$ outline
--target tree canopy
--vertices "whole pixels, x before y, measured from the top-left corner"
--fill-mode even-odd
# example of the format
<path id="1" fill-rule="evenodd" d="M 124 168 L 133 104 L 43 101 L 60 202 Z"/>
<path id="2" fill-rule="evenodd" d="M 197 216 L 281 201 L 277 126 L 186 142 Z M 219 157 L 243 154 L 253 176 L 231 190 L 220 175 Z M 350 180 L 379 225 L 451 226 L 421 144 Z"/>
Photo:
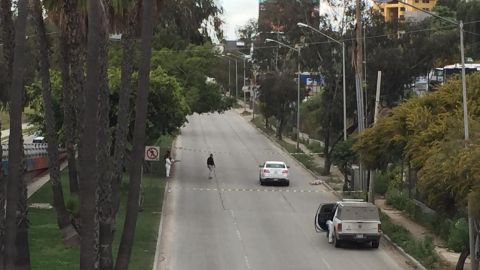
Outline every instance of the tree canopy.
<path id="1" fill-rule="evenodd" d="M 367 129 L 360 135 L 354 146 L 354 150 L 359 153 L 361 161 L 370 169 L 381 169 L 386 167 L 388 163 L 404 159 L 408 160 L 414 169 L 418 171 L 418 189 L 426 196 L 429 203 L 437 208 L 451 213 L 458 206 L 464 206 L 469 193 L 473 188 L 475 192 L 480 183 L 478 168 L 480 146 L 479 141 L 480 121 L 480 74 L 467 76 L 468 104 L 470 131 L 470 141 L 465 144 L 464 137 L 462 96 L 461 91 L 461 83 L 459 79 L 451 80 L 439 88 L 437 92 L 429 93 L 423 96 L 414 97 L 392 110 L 390 115 L 380 119 L 376 125 Z"/>

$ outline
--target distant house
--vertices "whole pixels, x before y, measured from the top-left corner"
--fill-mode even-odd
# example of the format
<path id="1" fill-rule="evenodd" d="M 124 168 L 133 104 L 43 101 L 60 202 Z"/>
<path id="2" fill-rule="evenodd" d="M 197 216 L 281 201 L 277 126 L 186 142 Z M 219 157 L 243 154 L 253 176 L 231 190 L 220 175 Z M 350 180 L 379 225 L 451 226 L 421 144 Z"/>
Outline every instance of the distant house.
<path id="1" fill-rule="evenodd" d="M 408 20 L 419 21 L 424 19 L 428 15 L 415 9 L 400 2 L 396 1 L 385 3 L 380 3 L 374 2 L 373 8 L 381 13 L 386 21 L 401 20 Z M 404 2 L 414 6 L 419 9 L 430 11 L 436 6 L 437 0 L 404 0 Z"/>

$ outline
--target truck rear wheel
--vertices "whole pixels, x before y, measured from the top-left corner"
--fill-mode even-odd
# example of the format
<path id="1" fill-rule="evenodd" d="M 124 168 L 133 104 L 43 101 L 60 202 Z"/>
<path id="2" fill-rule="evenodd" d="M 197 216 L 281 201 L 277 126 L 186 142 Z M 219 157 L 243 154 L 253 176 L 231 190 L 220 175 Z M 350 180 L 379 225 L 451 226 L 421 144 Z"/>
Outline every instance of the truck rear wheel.
<path id="1" fill-rule="evenodd" d="M 377 249 L 379 246 L 379 240 L 375 240 L 377 241 L 373 241 L 371 242 L 372 248 L 373 248 Z"/>
<path id="2" fill-rule="evenodd" d="M 337 239 L 336 233 L 334 233 L 333 238 L 333 244 L 335 248 L 341 247 L 340 246 L 340 241 L 341 240 Z"/>

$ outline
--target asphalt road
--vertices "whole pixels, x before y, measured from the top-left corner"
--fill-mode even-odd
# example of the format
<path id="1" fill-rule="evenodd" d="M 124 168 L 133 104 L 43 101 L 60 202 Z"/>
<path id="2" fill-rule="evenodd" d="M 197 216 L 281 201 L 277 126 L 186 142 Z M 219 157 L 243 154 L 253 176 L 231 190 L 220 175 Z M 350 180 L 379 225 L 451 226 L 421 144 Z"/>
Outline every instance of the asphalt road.
<path id="1" fill-rule="evenodd" d="M 156 270 L 213 270 L 256 269 L 260 270 L 347 269 L 405 269 L 404 265 L 382 244 L 378 250 L 372 249 L 365 245 L 348 245 L 343 248 L 335 248 L 327 242 L 326 234 L 315 233 L 313 219 L 319 203 L 335 200 L 334 196 L 323 186 L 310 186 L 313 177 L 273 143 L 266 138 L 234 111 L 230 111 L 223 114 L 195 115 L 188 118 L 189 122 L 182 130 L 176 143 L 174 158 L 180 160 L 173 168 L 173 176 L 168 182 L 168 190 L 164 207 L 162 232 L 158 248 L 159 255 L 157 259 Z M 267 160 L 281 160 L 290 165 L 290 187 L 260 186 L 258 179 L 258 165 Z M 216 165 L 216 178 L 209 180 L 206 162 L 209 153 L 213 153 Z"/>

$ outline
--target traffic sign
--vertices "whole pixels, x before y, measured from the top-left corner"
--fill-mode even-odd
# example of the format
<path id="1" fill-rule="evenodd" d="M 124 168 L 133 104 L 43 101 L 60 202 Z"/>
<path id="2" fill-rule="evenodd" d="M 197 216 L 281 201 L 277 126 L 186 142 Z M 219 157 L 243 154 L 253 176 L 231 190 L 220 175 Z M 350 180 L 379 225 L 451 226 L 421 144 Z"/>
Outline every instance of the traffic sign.
<path id="1" fill-rule="evenodd" d="M 146 161 L 159 161 L 160 159 L 160 147 L 156 146 L 146 146 L 145 149 L 145 157 L 144 157 Z"/>

